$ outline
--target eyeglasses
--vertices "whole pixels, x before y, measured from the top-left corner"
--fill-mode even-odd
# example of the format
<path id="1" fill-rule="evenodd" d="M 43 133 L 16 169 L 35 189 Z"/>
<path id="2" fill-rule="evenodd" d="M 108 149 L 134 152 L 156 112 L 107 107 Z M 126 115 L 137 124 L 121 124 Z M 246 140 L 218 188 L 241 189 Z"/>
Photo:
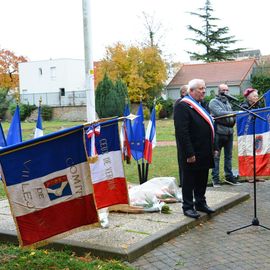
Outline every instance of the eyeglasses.
<path id="1" fill-rule="evenodd" d="M 228 89 L 223 89 L 220 91 L 228 92 L 230 90 Z"/>

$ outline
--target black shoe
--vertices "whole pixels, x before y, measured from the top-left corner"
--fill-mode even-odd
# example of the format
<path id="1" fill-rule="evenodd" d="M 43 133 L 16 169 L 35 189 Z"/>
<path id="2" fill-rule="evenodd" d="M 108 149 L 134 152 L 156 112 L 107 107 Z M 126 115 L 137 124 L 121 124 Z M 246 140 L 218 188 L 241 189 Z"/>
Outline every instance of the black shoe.
<path id="1" fill-rule="evenodd" d="M 189 210 L 184 211 L 184 215 L 189 217 L 194 218 L 196 219 L 200 217 L 200 215 L 201 214 L 197 213 L 197 211 L 193 209 L 189 209 Z"/>
<path id="2" fill-rule="evenodd" d="M 242 184 L 237 181 L 237 177 L 232 177 L 234 178 L 226 178 L 224 181 L 229 184 L 232 185 L 234 185 L 237 186 Z"/>
<path id="3" fill-rule="evenodd" d="M 211 214 L 215 212 L 216 211 L 212 209 L 207 205 L 206 204 L 201 206 L 196 207 L 196 210 L 199 211 L 209 214 Z"/>

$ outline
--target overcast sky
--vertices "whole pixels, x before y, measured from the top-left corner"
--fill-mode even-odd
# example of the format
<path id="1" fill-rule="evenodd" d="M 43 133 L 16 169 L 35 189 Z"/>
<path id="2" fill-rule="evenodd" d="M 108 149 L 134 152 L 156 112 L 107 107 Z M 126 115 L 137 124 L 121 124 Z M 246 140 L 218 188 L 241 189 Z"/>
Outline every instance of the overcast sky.
<path id="1" fill-rule="evenodd" d="M 194 35 L 185 28 L 189 24 L 193 24 L 198 27 L 196 17 L 189 15 L 188 12 L 193 11 L 197 12 L 199 8 L 204 6 L 205 0 L 190 0 L 186 1 L 176 0 L 91 0 L 92 28 L 92 52 L 94 61 L 101 59 L 105 54 L 105 48 L 119 41 L 125 44 L 137 44 L 144 41 L 146 37 L 145 20 L 143 16 L 143 11 L 154 19 L 154 25 L 160 24 L 159 36 L 159 44 L 167 58 L 171 58 L 175 61 L 187 62 L 189 57 L 185 50 L 195 51 L 199 47 L 194 47 L 193 43 L 185 39 Z M 0 48 L 10 49 L 17 55 L 27 56 L 31 61 L 61 58 L 70 58 L 83 59 L 84 55 L 82 9 L 82 0 L 0 0 L 1 13 L 0 18 Z M 210 0 L 214 11 L 213 15 L 220 19 L 218 26 L 229 26 L 229 35 L 235 35 L 237 40 L 242 40 L 234 46 L 252 49 L 260 49 L 262 54 L 270 54 L 269 35 L 269 0 L 259 0 L 252 2 L 241 0 Z"/>

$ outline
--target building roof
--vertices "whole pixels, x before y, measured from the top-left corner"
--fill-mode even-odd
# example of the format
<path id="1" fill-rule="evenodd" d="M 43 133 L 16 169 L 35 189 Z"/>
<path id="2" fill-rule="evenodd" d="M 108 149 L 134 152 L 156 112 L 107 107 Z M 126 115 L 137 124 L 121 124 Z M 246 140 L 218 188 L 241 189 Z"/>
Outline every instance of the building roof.
<path id="1" fill-rule="evenodd" d="M 179 87 L 187 83 L 191 80 L 195 78 L 203 79 L 208 86 L 215 86 L 223 82 L 229 85 L 240 85 L 242 81 L 246 79 L 247 75 L 251 72 L 253 66 L 258 64 L 255 59 L 245 59 L 247 60 L 235 61 L 213 62 L 209 63 L 197 64 L 184 64 L 176 74 L 167 86 L 167 89 Z"/>

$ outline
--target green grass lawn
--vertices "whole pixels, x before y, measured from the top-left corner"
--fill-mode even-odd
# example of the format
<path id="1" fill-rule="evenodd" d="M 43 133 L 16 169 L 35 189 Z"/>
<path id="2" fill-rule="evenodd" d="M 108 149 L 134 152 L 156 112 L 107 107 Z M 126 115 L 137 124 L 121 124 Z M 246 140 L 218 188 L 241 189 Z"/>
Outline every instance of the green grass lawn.
<path id="1" fill-rule="evenodd" d="M 63 251 L 63 252 L 47 250 L 23 250 L 13 245 L 0 244 L 0 269 L 16 269 L 20 270 L 27 269 L 37 269 L 42 270 L 53 269 L 57 270 L 64 269 L 117 269 L 132 269 L 117 261 L 112 260 L 108 261 L 99 260 L 88 255 L 79 258 L 69 251 Z M 174 177 L 178 180 L 178 170 L 176 146 L 158 146 L 153 151 L 153 161 L 149 168 L 149 175 L 148 179 L 155 177 L 166 177 L 164 176 Z M 175 141 L 173 120 L 158 120 L 156 124 L 157 128 L 157 141 Z M 82 124 L 82 122 L 62 122 L 53 121 L 49 122 L 43 122 L 44 133 L 46 134 L 66 128 Z M 139 183 L 137 167 L 136 161 L 132 160 L 131 164 L 124 164 L 125 173 L 128 182 L 135 183 Z M 23 140 L 27 140 L 33 138 L 35 127 L 35 123 L 22 123 L 23 136 Z M 233 168 L 237 169 L 237 147 L 234 147 L 233 152 Z M 5 198 L 5 194 L 2 182 L 0 182 L 0 198 Z M 6 135 L 10 123 L 2 123 Z M 223 155 L 221 158 L 221 168 L 223 168 Z M 147 122 L 145 122 L 145 126 L 147 126 Z M 209 183 L 211 179 L 209 176 Z"/>
<path id="2" fill-rule="evenodd" d="M 155 177 L 163 177 L 167 176 L 174 177 L 178 180 L 178 172 L 177 155 L 177 151 L 175 146 L 158 146 L 153 151 L 153 161 L 149 168 L 149 175 L 148 179 Z M 157 141 L 175 141 L 174 128 L 173 121 L 171 118 L 166 120 L 157 120 L 156 124 L 157 130 Z M 82 124 L 82 122 L 53 121 L 44 121 L 43 124 L 44 133 L 47 134 L 66 128 Z M 138 170 L 136 161 L 132 159 L 131 164 L 124 164 L 125 171 L 126 177 L 128 182 L 135 183 L 139 183 Z M 22 122 L 23 140 L 27 140 L 33 138 L 34 133 L 35 129 L 35 123 L 30 123 Z M 238 165 L 237 156 L 237 146 L 235 146 L 233 150 L 233 168 L 237 169 Z M 3 128 L 6 135 L 10 123 L 2 122 Z M 0 198 L 6 196 L 1 183 L 0 188 Z M 222 153 L 220 168 L 223 168 L 223 162 L 224 158 Z M 221 179 L 223 176 L 223 170 L 221 170 Z M 144 125 L 147 126 L 147 120 Z M 209 177 L 209 182 L 211 181 L 211 177 Z M 236 135 L 235 138 L 236 141 Z"/>
<path id="3" fill-rule="evenodd" d="M 81 257 L 77 256 L 68 249 L 64 251 L 59 251 L 40 249 L 35 250 L 27 249 L 21 249 L 17 247 L 12 244 L 0 244 L 0 270 L 24 270 L 28 269 L 37 270 L 46 270 L 50 269 L 57 270 L 98 270 L 129 270 L 134 269 L 127 266 L 121 262 L 116 260 L 102 260 L 95 258 L 91 257 L 90 254 Z"/>

